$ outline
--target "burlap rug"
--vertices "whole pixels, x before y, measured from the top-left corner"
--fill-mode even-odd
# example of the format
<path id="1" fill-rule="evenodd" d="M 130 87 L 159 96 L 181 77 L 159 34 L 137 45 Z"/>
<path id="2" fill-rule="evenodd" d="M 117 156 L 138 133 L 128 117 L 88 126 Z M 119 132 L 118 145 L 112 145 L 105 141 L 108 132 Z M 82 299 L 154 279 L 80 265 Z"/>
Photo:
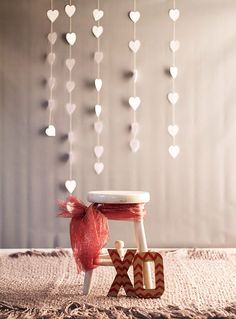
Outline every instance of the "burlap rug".
<path id="1" fill-rule="evenodd" d="M 164 259 L 165 283 L 166 289 L 161 299 L 138 299 L 125 297 L 123 290 L 118 298 L 110 298 L 106 296 L 115 274 L 115 270 L 111 267 L 100 267 L 95 270 L 94 281 L 95 283 L 90 296 L 81 296 L 84 274 L 77 275 L 75 264 L 70 252 L 61 250 L 50 253 L 35 252 L 21 253 L 5 256 L 0 256 L 0 318 L 44 318 L 141 318 L 236 318 L 236 250 L 212 250 L 178 249 L 180 250 L 165 251 L 161 252 Z"/>

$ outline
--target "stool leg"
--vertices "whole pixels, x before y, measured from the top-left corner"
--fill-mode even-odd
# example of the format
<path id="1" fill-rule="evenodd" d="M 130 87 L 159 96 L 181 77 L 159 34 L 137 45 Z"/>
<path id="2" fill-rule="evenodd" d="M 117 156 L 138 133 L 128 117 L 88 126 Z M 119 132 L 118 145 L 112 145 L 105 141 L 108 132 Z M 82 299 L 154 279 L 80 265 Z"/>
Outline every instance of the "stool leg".
<path id="1" fill-rule="evenodd" d="M 92 284 L 93 270 L 90 270 L 86 272 L 85 275 L 84 282 L 83 291 L 83 295 L 88 295 L 91 289 Z"/>
<path id="2" fill-rule="evenodd" d="M 135 233 L 136 241 L 139 253 L 140 252 L 147 252 L 148 250 L 147 243 L 144 226 L 143 221 L 143 220 L 139 221 L 135 221 L 134 224 Z M 145 287 L 146 289 L 150 289 L 152 288 L 151 273 L 151 266 L 149 262 L 144 262 L 143 268 L 144 276 L 144 281 Z"/>

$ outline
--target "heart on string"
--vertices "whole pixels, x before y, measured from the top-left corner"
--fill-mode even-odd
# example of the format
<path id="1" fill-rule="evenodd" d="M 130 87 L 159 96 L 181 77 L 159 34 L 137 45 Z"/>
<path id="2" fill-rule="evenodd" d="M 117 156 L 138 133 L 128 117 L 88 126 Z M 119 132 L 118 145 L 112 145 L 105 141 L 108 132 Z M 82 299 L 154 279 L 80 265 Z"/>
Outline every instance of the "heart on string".
<path id="1" fill-rule="evenodd" d="M 76 34 L 73 32 L 69 33 L 66 34 L 66 39 L 68 43 L 72 46 L 73 46 L 76 41 Z"/>
<path id="2" fill-rule="evenodd" d="M 58 18 L 59 12 L 58 10 L 48 10 L 47 13 L 47 15 L 49 19 L 52 23 Z"/>
<path id="3" fill-rule="evenodd" d="M 99 158 L 101 157 L 104 151 L 104 147 L 100 145 L 98 145 L 94 147 L 94 152 L 96 157 Z"/>
<path id="4" fill-rule="evenodd" d="M 56 56 L 55 53 L 51 52 L 50 52 L 47 57 L 47 60 L 50 65 L 52 65 L 55 61 Z"/>
<path id="5" fill-rule="evenodd" d="M 179 48 L 180 46 L 180 42 L 177 40 L 172 40 L 170 43 L 170 50 L 171 48 L 172 52 L 176 52 Z"/>
<path id="6" fill-rule="evenodd" d="M 56 81 L 55 77 L 50 77 L 48 80 L 48 85 L 50 89 L 53 89 L 55 87 Z"/>
<path id="7" fill-rule="evenodd" d="M 134 111 L 136 111 L 138 108 L 141 102 L 141 99 L 140 98 L 136 96 L 137 97 L 130 97 L 129 100 L 129 105 L 131 106 Z"/>
<path id="8" fill-rule="evenodd" d="M 103 17 L 104 13 L 102 10 L 96 9 L 93 11 L 93 16 L 95 21 L 98 21 Z"/>
<path id="9" fill-rule="evenodd" d="M 103 27 L 101 26 L 93 26 L 92 31 L 95 37 L 98 38 L 100 37 L 103 32 Z"/>
<path id="10" fill-rule="evenodd" d="M 73 68 L 75 64 L 75 59 L 71 58 L 67 58 L 69 59 L 66 59 L 66 64 L 67 68 L 71 71 Z"/>
<path id="11" fill-rule="evenodd" d="M 130 147 L 132 151 L 133 152 L 137 152 L 139 150 L 140 146 L 140 141 L 137 139 L 135 138 L 131 140 L 130 143 Z"/>
<path id="12" fill-rule="evenodd" d="M 76 108 L 76 104 L 68 103 L 66 105 L 66 109 L 67 111 L 70 115 L 74 113 L 72 112 L 74 112 Z"/>
<path id="13" fill-rule="evenodd" d="M 101 162 L 96 162 L 94 165 L 94 169 L 95 171 L 98 175 L 102 173 L 100 172 L 102 172 L 104 168 L 104 164 Z"/>
<path id="14" fill-rule="evenodd" d="M 97 104 L 95 106 L 95 112 L 97 117 L 99 117 L 101 113 L 102 109 L 101 105 Z"/>
<path id="15" fill-rule="evenodd" d="M 131 11 L 130 13 L 129 11 L 129 16 L 131 20 L 135 23 L 137 23 L 140 18 L 140 12 L 138 11 Z"/>
<path id="16" fill-rule="evenodd" d="M 54 45 L 57 39 L 57 33 L 56 32 L 52 32 L 48 34 L 48 38 L 49 44 L 50 42 L 53 46 Z"/>
<path id="17" fill-rule="evenodd" d="M 180 15 L 180 11 L 177 9 L 173 9 L 169 10 L 169 16 L 173 21 L 177 21 Z"/>
<path id="18" fill-rule="evenodd" d="M 169 148 L 169 154 L 174 158 L 176 158 L 178 155 L 180 151 L 180 149 L 178 145 L 171 145 Z"/>
<path id="19" fill-rule="evenodd" d="M 101 90 L 102 86 L 102 79 L 96 79 L 95 82 L 95 87 L 98 92 Z"/>
<path id="20" fill-rule="evenodd" d="M 73 132 L 69 132 L 68 135 L 68 137 L 69 143 L 73 143 L 74 141 L 74 133 Z"/>
<path id="21" fill-rule="evenodd" d="M 132 123 L 131 127 L 131 131 L 134 136 L 136 136 L 138 133 L 140 128 L 139 123 L 135 122 L 133 123 Z"/>
<path id="22" fill-rule="evenodd" d="M 75 86 L 75 82 L 73 81 L 68 81 L 66 84 L 67 91 L 70 93 L 74 90 Z"/>
<path id="23" fill-rule="evenodd" d="M 134 40 L 136 41 L 131 41 L 129 42 L 129 46 L 130 50 L 134 52 L 135 53 L 137 53 L 141 45 L 141 44 L 140 40 Z"/>
<path id="24" fill-rule="evenodd" d="M 96 132 L 96 133 L 101 134 L 101 133 L 103 129 L 103 123 L 100 121 L 98 121 L 94 123 L 94 128 Z"/>
<path id="25" fill-rule="evenodd" d="M 171 136 L 174 137 L 178 134 L 179 129 L 178 125 L 169 125 L 168 127 L 168 131 Z"/>
<path id="26" fill-rule="evenodd" d="M 98 64 L 100 64 L 102 62 L 103 58 L 103 52 L 99 51 L 97 51 L 96 53 L 95 51 L 94 58 L 95 62 Z"/>
<path id="27" fill-rule="evenodd" d="M 73 5 L 66 5 L 65 7 L 65 11 L 68 17 L 72 17 L 74 14 L 76 10 L 76 7 Z"/>
<path id="28" fill-rule="evenodd" d="M 51 99 L 49 99 L 48 102 L 48 107 L 50 110 L 54 109 L 55 105 L 55 100 Z"/>
<path id="29" fill-rule="evenodd" d="M 170 69 L 170 73 L 173 79 L 175 79 L 177 77 L 178 73 L 178 68 L 175 66 L 171 66 Z"/>
<path id="30" fill-rule="evenodd" d="M 168 99 L 171 104 L 174 105 L 178 102 L 179 96 L 180 95 L 176 92 L 172 92 L 168 94 Z"/>
<path id="31" fill-rule="evenodd" d="M 75 180 L 68 180 L 65 182 L 65 186 L 68 191 L 68 192 L 72 194 L 75 189 L 77 185 Z"/>
<path id="32" fill-rule="evenodd" d="M 47 136 L 52 137 L 56 136 L 56 130 L 54 126 L 53 125 L 49 125 L 46 129 L 45 132 Z"/>

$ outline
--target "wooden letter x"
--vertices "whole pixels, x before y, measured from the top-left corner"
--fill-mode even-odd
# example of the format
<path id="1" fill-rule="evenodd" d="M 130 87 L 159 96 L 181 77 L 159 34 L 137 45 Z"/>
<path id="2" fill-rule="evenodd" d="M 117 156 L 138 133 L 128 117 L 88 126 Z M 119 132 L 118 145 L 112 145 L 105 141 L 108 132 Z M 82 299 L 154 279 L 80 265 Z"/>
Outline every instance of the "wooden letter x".
<path id="1" fill-rule="evenodd" d="M 108 293 L 108 296 L 115 297 L 117 296 L 120 289 L 123 286 L 127 296 L 136 296 L 134 289 L 127 272 L 132 263 L 137 250 L 127 250 L 123 260 L 121 260 L 120 256 L 117 251 L 116 249 L 108 249 L 108 251 L 114 266 L 115 266 L 117 273 L 115 278 Z"/>

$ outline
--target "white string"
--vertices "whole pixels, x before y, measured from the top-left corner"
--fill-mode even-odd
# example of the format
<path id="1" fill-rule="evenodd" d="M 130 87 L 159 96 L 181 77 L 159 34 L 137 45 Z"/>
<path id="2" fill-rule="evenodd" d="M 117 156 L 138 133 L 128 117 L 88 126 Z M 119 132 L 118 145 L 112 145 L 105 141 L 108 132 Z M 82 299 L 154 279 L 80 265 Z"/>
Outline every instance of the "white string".
<path id="1" fill-rule="evenodd" d="M 73 133 L 73 128 L 72 113 L 70 113 L 69 116 L 69 132 L 70 136 L 69 143 L 69 180 L 72 180 L 73 176 L 73 138 L 71 138 L 71 136 Z M 72 17 L 69 17 L 69 33 L 73 32 L 72 31 Z M 72 47 L 70 43 L 69 46 L 69 59 L 72 59 Z M 67 93 L 69 93 L 69 104 L 72 104 L 72 90 L 71 90 Z M 69 72 L 69 81 L 72 81 L 72 70 L 70 67 Z M 69 4 L 71 7 L 72 3 L 71 0 L 69 0 Z"/>
<path id="2" fill-rule="evenodd" d="M 52 108 L 53 110 L 52 106 L 50 106 L 49 111 L 49 119 L 48 123 L 49 127 L 51 125 L 53 121 L 52 114 Z M 50 63 L 50 79 L 52 79 L 53 75 L 53 63 Z M 50 86 L 50 91 L 49 96 L 50 98 L 48 99 L 52 100 L 53 98 L 53 88 L 54 87 Z M 50 43 L 50 53 L 52 56 L 53 52 L 53 45 L 51 41 Z M 50 25 L 50 32 L 52 35 L 53 31 L 53 23 L 51 20 Z M 51 10 L 53 10 L 53 0 L 51 0 Z"/>

